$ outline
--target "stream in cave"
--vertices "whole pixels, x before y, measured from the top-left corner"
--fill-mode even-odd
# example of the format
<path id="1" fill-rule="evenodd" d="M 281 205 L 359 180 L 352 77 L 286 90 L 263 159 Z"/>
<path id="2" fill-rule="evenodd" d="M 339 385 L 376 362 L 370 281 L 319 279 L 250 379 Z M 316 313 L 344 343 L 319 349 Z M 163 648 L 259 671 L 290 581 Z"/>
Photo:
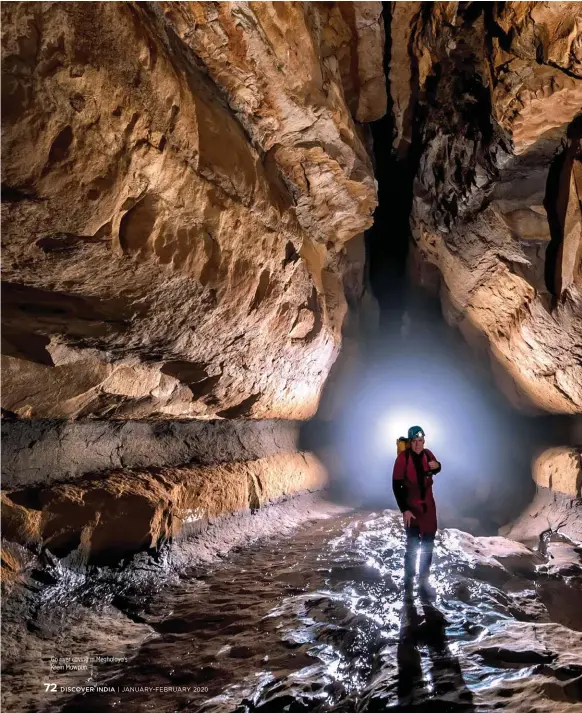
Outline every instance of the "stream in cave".
<path id="1" fill-rule="evenodd" d="M 503 538 L 475 538 L 458 530 L 443 530 L 438 534 L 433 578 L 437 591 L 436 601 L 405 606 L 401 594 L 403 543 L 401 520 L 394 511 L 355 510 L 305 524 L 291 535 L 260 541 L 203 570 L 186 571 L 181 581 L 147 597 L 125 597 L 118 610 L 142 626 L 141 640 L 118 650 L 128 662 L 97 665 L 86 673 L 53 675 L 60 685 L 54 695 L 43 693 L 26 709 L 57 713 L 121 711 L 196 711 L 200 713 L 307 711 L 378 711 L 399 705 L 398 710 L 433 711 L 575 711 L 582 694 L 582 614 L 579 604 L 582 588 L 581 550 L 563 537 L 548 542 L 545 556 Z M 65 645 L 79 654 L 94 635 L 93 624 L 80 621 Z M 38 661 L 28 670 L 18 670 L 20 685 L 30 694 L 33 679 L 40 688 Z M 104 687 L 105 692 L 58 694 L 61 685 Z M 116 626 L 110 610 L 104 609 L 97 624 L 105 635 Z M 160 691 L 155 688 L 181 687 L 183 691 Z M 4 686 L 12 685 L 9 671 Z"/>

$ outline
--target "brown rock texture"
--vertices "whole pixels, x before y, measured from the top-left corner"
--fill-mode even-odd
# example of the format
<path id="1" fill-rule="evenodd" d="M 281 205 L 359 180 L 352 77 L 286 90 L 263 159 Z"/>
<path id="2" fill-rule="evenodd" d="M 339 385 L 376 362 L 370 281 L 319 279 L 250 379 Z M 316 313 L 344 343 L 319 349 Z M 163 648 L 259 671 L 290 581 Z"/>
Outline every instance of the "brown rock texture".
<path id="1" fill-rule="evenodd" d="M 298 422 L 315 414 L 324 383 L 340 349 L 347 303 L 361 292 L 363 268 L 360 247 L 377 201 L 366 123 L 386 112 L 382 3 L 19 3 L 2 7 L 2 91 L 3 389 L 4 537 L 81 561 L 112 558 L 155 547 L 222 514 L 249 509 L 325 484 L 326 471 L 311 454 L 297 452 Z"/>
<path id="2" fill-rule="evenodd" d="M 582 225 L 580 202 L 582 195 L 582 7 L 579 2 L 488 3 L 467 5 L 437 3 L 392 3 L 390 82 L 396 130 L 394 144 L 401 159 L 418 161 L 411 220 L 414 244 L 411 268 L 416 281 L 439 291 L 446 320 L 458 326 L 469 342 L 490 359 L 500 385 L 515 405 L 524 410 L 572 414 L 582 412 Z"/>
<path id="3" fill-rule="evenodd" d="M 227 463 L 222 465 L 150 470 L 123 470 L 113 471 L 100 478 L 92 477 L 46 488 L 34 488 L 5 492 L 2 497 L 3 535 L 9 540 L 27 546 L 43 546 L 61 558 L 75 551 L 77 564 L 81 561 L 101 562 L 115 560 L 142 550 L 157 548 L 166 541 L 196 532 L 210 520 L 229 513 L 253 509 L 301 491 L 320 489 L 325 484 L 327 473 L 315 457 L 307 453 L 285 453 L 243 463 Z"/>
<path id="4" fill-rule="evenodd" d="M 8 593 L 17 585 L 24 583 L 26 580 L 26 576 L 25 572 L 27 563 L 27 558 L 22 556 L 22 554 L 13 543 L 4 541 L 2 544 L 0 573 L 0 581 L 3 593 Z"/>
<path id="5" fill-rule="evenodd" d="M 4 325 L 3 408 L 21 418 L 282 418 L 305 419 L 315 413 L 323 383 L 338 352 L 346 306 L 344 279 L 350 268 L 345 245 L 370 226 L 377 195 L 363 122 L 380 117 L 387 106 L 382 67 L 384 39 L 380 3 L 16 3 L 2 6 L 2 140 Z"/>
<path id="6" fill-rule="evenodd" d="M 510 538 L 528 543 L 538 543 L 540 539 L 555 534 L 564 535 L 579 543 L 582 539 L 582 448 L 555 447 L 546 450 L 539 454 L 532 465 L 532 475 L 537 487 L 535 496 L 523 513 L 514 521 L 500 529 L 500 534 Z"/>
<path id="7" fill-rule="evenodd" d="M 582 465 L 580 449 L 561 447 L 549 449 L 537 457 L 533 469 L 533 478 L 537 485 L 573 497 L 582 497 Z"/>
<path id="8" fill-rule="evenodd" d="M 71 482 L 88 475 L 102 474 L 123 468 L 134 469 L 161 468 L 185 465 L 206 466 L 257 460 L 280 453 L 288 453 L 298 450 L 300 423 L 288 420 L 269 421 L 252 419 L 207 421 L 189 420 L 179 422 L 165 421 L 111 421 L 94 419 L 79 421 L 33 421 L 23 420 L 2 424 L 2 482 L 4 488 L 11 490 Z"/>
<path id="9" fill-rule="evenodd" d="M 510 539 L 523 542 L 532 547 L 538 547 L 547 538 L 564 536 L 575 542 L 579 543 L 582 539 L 582 499 L 569 496 L 557 491 L 539 486 L 532 501 L 518 518 L 499 529 L 499 534 Z"/>

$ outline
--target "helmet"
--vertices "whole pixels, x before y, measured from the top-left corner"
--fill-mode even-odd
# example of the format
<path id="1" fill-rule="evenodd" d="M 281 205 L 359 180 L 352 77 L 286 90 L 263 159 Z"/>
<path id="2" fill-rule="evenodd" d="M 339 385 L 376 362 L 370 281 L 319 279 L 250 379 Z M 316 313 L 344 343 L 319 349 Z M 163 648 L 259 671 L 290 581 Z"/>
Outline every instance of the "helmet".
<path id="1" fill-rule="evenodd" d="M 419 426 L 414 426 L 408 429 L 408 439 L 420 438 L 424 438 L 425 436 L 424 430 Z"/>

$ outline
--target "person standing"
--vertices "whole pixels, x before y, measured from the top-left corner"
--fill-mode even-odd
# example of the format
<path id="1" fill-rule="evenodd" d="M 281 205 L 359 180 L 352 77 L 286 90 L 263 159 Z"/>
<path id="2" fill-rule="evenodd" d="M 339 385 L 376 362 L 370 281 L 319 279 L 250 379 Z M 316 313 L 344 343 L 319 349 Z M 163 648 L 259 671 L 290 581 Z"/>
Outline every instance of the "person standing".
<path id="1" fill-rule="evenodd" d="M 419 426 L 413 426 L 408 431 L 408 447 L 397 456 L 393 472 L 393 488 L 398 506 L 403 515 L 403 519 L 406 535 L 406 545 L 404 565 L 404 587 L 406 599 L 412 598 L 418 550 L 420 549 L 419 581 L 419 593 L 422 599 L 434 599 L 435 592 L 428 582 L 431 567 L 435 536 L 437 529 L 437 519 L 436 506 L 432 492 L 433 476 L 441 471 L 441 466 L 431 451 L 424 447 L 425 439 L 424 430 Z"/>

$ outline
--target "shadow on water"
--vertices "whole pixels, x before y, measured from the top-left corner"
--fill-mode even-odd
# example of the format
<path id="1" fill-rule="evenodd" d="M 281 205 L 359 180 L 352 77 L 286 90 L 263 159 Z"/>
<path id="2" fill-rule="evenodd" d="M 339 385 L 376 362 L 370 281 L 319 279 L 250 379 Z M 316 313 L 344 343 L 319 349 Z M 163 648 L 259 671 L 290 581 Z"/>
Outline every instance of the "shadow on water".
<path id="1" fill-rule="evenodd" d="M 422 604 L 422 614 L 419 613 L 414 603 L 405 601 L 403 611 L 397 651 L 398 681 L 397 689 L 399 709 L 403 711 L 412 710 L 448 711 L 468 713 L 475 710 L 472 694 L 464 680 L 459 659 L 451 652 L 446 635 L 447 620 L 442 612 L 435 606 L 426 602 Z M 422 667 L 421 647 L 426 647 L 430 661 L 430 670 L 425 674 Z M 430 701 L 429 696 L 437 696 Z M 447 698 L 447 703 L 440 699 Z"/>

